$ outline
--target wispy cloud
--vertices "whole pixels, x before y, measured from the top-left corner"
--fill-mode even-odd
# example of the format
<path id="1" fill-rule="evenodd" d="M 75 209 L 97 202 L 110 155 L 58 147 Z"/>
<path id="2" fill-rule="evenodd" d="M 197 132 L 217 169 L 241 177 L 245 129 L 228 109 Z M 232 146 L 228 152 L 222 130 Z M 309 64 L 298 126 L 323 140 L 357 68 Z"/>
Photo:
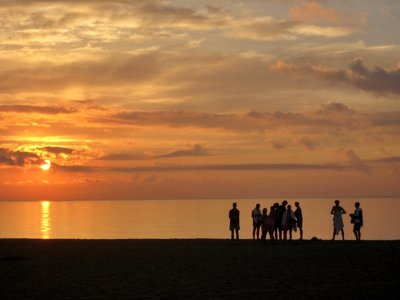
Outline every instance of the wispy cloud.
<path id="1" fill-rule="evenodd" d="M 69 108 L 57 106 L 44 106 L 24 105 L 0 105 L 0 112 L 8 112 L 29 113 L 54 114 L 65 114 L 74 113 L 78 111 L 74 108 Z"/>
<path id="2" fill-rule="evenodd" d="M 202 156 L 204 156 L 208 155 L 208 151 L 200 144 L 196 144 L 190 149 L 182 150 L 178 150 L 162 155 L 156 157 L 163 158 L 182 157 Z"/>

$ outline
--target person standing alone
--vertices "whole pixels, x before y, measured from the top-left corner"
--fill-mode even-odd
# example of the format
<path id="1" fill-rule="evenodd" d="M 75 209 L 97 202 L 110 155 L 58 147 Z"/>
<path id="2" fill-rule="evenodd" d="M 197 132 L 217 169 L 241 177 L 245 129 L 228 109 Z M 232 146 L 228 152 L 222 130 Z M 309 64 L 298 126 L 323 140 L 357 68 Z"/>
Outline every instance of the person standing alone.
<path id="1" fill-rule="evenodd" d="M 239 239 L 240 221 L 240 212 L 237 208 L 237 203 L 233 203 L 233 207 L 229 212 L 230 225 L 231 237 L 232 241 L 234 238 L 234 233 L 236 233 L 236 237 L 237 241 Z"/>

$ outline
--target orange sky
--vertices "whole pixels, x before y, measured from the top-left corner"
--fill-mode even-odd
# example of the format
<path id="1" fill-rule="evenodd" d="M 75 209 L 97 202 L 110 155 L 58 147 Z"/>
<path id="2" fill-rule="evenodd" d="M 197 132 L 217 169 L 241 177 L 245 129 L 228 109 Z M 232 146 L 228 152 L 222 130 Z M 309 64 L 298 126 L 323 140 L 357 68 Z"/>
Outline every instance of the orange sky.
<path id="1" fill-rule="evenodd" d="M 289 197 L 400 196 L 400 40 L 395 29 L 399 27 L 400 3 L 394 0 L 304 1 L 297 0 L 163 1 L 159 0 L 127 1 L 28 1 L 0 1 L 0 200 L 39 199 L 101 199 Z M 40 167 L 47 159 L 51 162 L 50 170 L 44 171 Z"/>

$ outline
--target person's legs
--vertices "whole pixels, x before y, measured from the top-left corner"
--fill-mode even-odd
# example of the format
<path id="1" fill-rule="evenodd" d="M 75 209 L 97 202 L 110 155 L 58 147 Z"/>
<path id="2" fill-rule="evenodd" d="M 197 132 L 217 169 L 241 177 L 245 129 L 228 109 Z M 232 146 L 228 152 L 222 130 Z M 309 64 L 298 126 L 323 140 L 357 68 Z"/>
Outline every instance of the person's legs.
<path id="1" fill-rule="evenodd" d="M 289 231 L 289 240 L 292 240 L 292 228 L 290 228 Z"/>
<path id="2" fill-rule="evenodd" d="M 299 227 L 300 236 L 300 240 L 303 240 L 303 231 L 302 227 Z"/>
<path id="3" fill-rule="evenodd" d="M 354 232 L 356 239 L 356 240 L 360 241 L 358 240 L 361 240 L 361 230 L 360 232 L 361 226 L 357 224 L 354 224 L 353 232 Z"/>
<path id="4" fill-rule="evenodd" d="M 274 236 L 274 230 L 269 230 L 269 232 L 270 240 L 274 240 L 275 239 Z"/>
<path id="5" fill-rule="evenodd" d="M 333 235 L 332 240 L 335 240 L 336 233 L 336 229 L 334 226 L 333 231 Z"/>
<path id="6" fill-rule="evenodd" d="M 231 229 L 231 240 L 235 239 L 234 238 L 234 229 Z"/>
<path id="7" fill-rule="evenodd" d="M 255 238 L 256 226 L 253 222 L 253 225 L 252 236 L 254 240 Z"/>
<path id="8" fill-rule="evenodd" d="M 341 228 L 342 240 L 345 240 L 344 234 L 344 230 L 342 229 Z"/>
<path id="9" fill-rule="evenodd" d="M 236 239 L 239 240 L 239 231 L 236 227 L 235 232 L 236 230 Z"/>
<path id="10" fill-rule="evenodd" d="M 256 234 L 258 240 L 260 236 L 260 227 L 262 226 L 258 225 L 257 224 L 256 230 Z"/>
<path id="11" fill-rule="evenodd" d="M 266 240 L 267 230 L 266 229 L 262 229 L 261 240 L 265 241 Z"/>

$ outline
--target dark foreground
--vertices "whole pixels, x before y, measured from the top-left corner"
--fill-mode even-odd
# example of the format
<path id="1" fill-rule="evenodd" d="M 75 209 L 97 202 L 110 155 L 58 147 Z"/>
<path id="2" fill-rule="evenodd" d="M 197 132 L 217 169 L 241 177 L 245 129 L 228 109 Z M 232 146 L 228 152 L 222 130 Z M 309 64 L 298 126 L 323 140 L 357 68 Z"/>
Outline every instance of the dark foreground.
<path id="1" fill-rule="evenodd" d="M 329 242 L 325 241 L 282 242 L 262 244 L 256 241 L 246 240 L 233 243 L 227 240 L 26 240 L 0 240 L 0 299 L 127 299 L 137 298 L 212 299 L 382 299 L 400 299 L 400 241 Z"/>

